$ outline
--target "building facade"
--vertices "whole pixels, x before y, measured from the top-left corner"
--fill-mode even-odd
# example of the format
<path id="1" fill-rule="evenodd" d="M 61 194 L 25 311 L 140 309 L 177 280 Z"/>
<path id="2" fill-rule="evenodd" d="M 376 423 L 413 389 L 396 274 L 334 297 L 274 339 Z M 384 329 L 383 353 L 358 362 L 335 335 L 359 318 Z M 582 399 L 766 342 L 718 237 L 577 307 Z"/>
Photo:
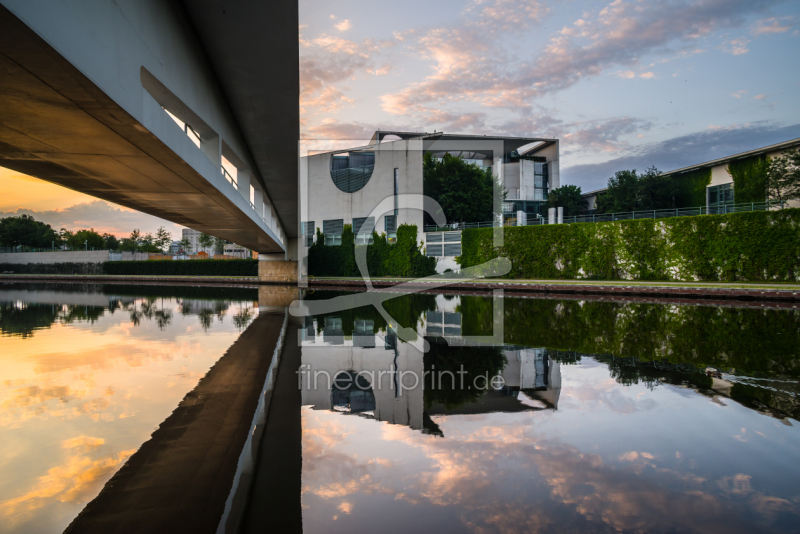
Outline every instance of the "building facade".
<path id="1" fill-rule="evenodd" d="M 352 225 L 357 244 L 368 244 L 373 230 L 386 234 L 390 242 L 396 237 L 397 228 L 402 224 L 416 225 L 421 240 L 425 242 L 428 255 L 440 258 L 438 271 L 456 266 L 452 259 L 460 253 L 460 236 L 430 236 L 424 231 L 423 196 L 423 160 L 426 153 L 438 158 L 450 153 L 482 168 L 487 167 L 508 193 L 503 206 L 504 216 L 509 217 L 522 211 L 534 216 L 541 213 L 549 190 L 560 186 L 558 140 L 552 139 L 376 131 L 368 145 L 342 150 L 314 153 L 301 157 L 300 170 L 300 240 L 298 255 L 302 277 L 307 276 L 307 254 L 319 231 L 327 245 L 340 245 L 344 225 Z M 427 248 L 429 237 L 439 245 Z M 452 244 L 449 248 L 438 244 L 444 241 Z"/>

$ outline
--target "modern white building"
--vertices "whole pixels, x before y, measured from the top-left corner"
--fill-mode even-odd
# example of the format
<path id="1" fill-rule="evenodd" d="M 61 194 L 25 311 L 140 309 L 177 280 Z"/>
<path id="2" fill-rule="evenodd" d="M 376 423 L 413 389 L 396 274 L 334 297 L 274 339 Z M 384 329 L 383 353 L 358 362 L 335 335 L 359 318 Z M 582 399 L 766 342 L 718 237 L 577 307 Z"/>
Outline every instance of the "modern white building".
<path id="1" fill-rule="evenodd" d="M 423 225 L 423 157 L 427 152 L 438 158 L 447 153 L 460 157 L 481 167 L 487 167 L 508 192 L 503 208 L 507 217 L 522 211 L 532 216 L 540 215 L 549 190 L 560 186 L 558 139 L 463 135 L 433 133 L 376 131 L 368 145 L 341 150 L 305 154 L 300 163 L 300 244 L 297 257 L 301 260 L 301 276 L 307 276 L 307 251 L 314 241 L 317 230 L 321 231 L 327 245 L 340 245 L 343 226 L 351 223 L 358 244 L 366 244 L 372 235 L 366 228 L 372 227 L 379 233 L 385 233 L 390 240 L 396 236 L 397 227 L 402 224 L 417 225 L 419 238 L 425 242 L 428 255 L 441 258 L 437 271 L 457 267 L 451 259 L 460 254 L 460 236 L 453 232 L 449 236 L 436 232 L 431 241 L 435 245 L 429 248 Z"/>

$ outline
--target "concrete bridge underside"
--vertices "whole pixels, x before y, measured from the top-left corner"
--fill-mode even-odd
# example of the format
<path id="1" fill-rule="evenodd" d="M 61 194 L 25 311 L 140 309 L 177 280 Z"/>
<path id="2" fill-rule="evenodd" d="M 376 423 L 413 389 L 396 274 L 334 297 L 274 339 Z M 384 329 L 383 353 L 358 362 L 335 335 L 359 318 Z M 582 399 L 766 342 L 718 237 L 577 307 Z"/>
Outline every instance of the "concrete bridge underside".
<path id="1" fill-rule="evenodd" d="M 285 253 L 290 239 L 296 235 L 298 106 L 296 2 L 288 2 L 284 15 L 294 22 L 291 28 L 283 28 L 283 41 L 291 40 L 294 53 L 284 58 L 285 70 L 275 69 L 274 83 L 288 82 L 277 97 L 266 88 L 257 103 L 246 91 L 256 91 L 257 80 L 246 81 L 229 74 L 220 82 L 212 60 L 225 63 L 225 53 L 234 53 L 232 49 L 207 52 L 205 46 L 214 46 L 215 36 L 205 43 L 192 23 L 192 13 L 182 10 L 181 3 L 140 2 L 139 11 L 169 9 L 184 26 L 205 69 L 211 73 L 219 99 L 203 118 L 217 130 L 218 159 L 204 146 L 205 158 L 175 125 L 138 82 L 131 107 L 104 83 L 97 84 L 107 73 L 89 76 L 76 66 L 73 53 L 69 59 L 49 43 L 59 43 L 59 36 L 45 38 L 5 6 L 0 4 L 0 166 L 5 167 L 235 242 L 260 253 Z M 220 159 L 226 149 L 238 157 L 244 171 L 239 189 L 225 181 L 220 172 Z M 220 2 L 189 2 L 204 30 L 215 31 L 208 24 Z M 137 59 L 127 59 L 123 39 L 112 36 L 121 67 L 138 67 Z M 153 69 L 158 77 L 158 53 L 147 69 L 141 64 L 142 78 Z M 118 76 L 118 82 L 131 84 L 131 73 Z M 282 116 L 267 110 L 278 102 Z M 257 206 L 252 203 L 252 185 L 258 194 Z M 63 31 L 79 31 L 83 28 L 69 28 L 65 19 Z M 253 64 L 254 75 L 267 66 Z M 196 109 L 210 99 L 197 98 Z M 127 96 L 131 87 L 122 87 L 120 94 Z M 214 124 L 215 114 L 223 117 Z M 170 76 L 162 72 L 160 80 Z"/>

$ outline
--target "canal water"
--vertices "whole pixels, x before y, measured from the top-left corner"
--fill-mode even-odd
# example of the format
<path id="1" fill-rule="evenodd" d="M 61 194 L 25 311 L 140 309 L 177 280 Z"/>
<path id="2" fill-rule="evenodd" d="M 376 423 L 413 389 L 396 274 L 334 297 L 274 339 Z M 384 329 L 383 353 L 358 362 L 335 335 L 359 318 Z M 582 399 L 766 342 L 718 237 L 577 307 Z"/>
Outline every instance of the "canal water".
<path id="1" fill-rule="evenodd" d="M 316 291 L 292 312 L 286 346 L 299 349 L 298 402 L 289 410 L 301 420 L 302 437 L 295 445 L 302 453 L 299 490 L 298 521 L 306 532 L 684 532 L 797 532 L 800 521 L 800 310 L 790 304 L 729 303 L 723 306 L 693 303 L 382 293 L 381 310 L 364 302 L 364 295 Z M 93 499 L 248 328 L 256 328 L 259 313 L 275 312 L 269 289 L 35 285 L 6 284 L 0 290 L 0 532 L 61 532 Z M 245 517 L 265 502 L 255 483 Z M 279 456 L 257 460 L 262 465 L 285 461 Z M 256 530 L 257 522 L 244 520 L 243 531 Z"/>

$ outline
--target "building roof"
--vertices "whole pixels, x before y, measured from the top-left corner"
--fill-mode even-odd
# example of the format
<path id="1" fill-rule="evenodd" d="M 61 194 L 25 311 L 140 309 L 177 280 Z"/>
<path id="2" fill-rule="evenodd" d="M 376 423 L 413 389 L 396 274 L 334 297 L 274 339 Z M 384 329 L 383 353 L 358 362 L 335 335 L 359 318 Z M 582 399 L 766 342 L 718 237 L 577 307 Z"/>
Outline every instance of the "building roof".
<path id="1" fill-rule="evenodd" d="M 800 138 L 796 138 L 791 140 L 732 155 L 685 167 L 662 173 L 662 175 L 669 175 L 680 174 L 708 167 L 726 164 L 736 160 L 757 156 L 774 152 L 795 146 L 800 146 Z M 581 194 L 583 198 L 594 196 L 607 190 L 607 188 L 602 188 Z"/>
<path id="2" fill-rule="evenodd" d="M 747 158 L 769 153 L 792 147 L 800 144 L 800 138 L 796 138 L 791 140 L 748 151 L 721 158 L 690 166 L 662 173 L 667 175 L 684 173 L 707 167 L 711 167 L 728 163 L 735 160 Z"/>
<path id="3" fill-rule="evenodd" d="M 326 150 L 314 153 L 314 155 L 369 149 L 380 143 L 387 136 L 392 135 L 404 140 L 420 138 L 429 141 L 503 141 L 505 153 L 513 151 L 532 143 L 539 143 L 523 152 L 531 153 L 542 149 L 553 144 L 558 143 L 558 139 L 548 138 L 535 138 L 508 136 L 459 134 L 446 134 L 442 132 L 418 132 L 388 131 L 378 130 L 373 135 L 368 145 L 338 150 Z"/>

